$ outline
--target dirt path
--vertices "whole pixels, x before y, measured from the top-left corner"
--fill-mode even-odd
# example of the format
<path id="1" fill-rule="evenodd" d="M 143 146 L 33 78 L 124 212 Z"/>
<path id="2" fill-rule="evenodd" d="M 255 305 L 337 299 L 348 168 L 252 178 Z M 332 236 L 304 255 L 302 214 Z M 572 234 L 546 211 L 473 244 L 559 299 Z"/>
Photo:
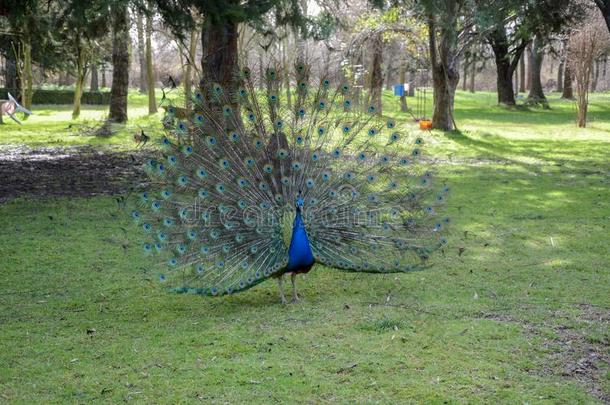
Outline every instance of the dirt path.
<path id="1" fill-rule="evenodd" d="M 14 146 L 0 146 L 0 202 L 26 195 L 39 197 L 58 196 L 88 196 L 124 193 L 131 187 L 144 181 L 145 176 L 140 167 L 148 152 L 126 152 L 108 148 L 103 149 L 88 147 L 49 147 L 33 149 L 25 146 Z"/>

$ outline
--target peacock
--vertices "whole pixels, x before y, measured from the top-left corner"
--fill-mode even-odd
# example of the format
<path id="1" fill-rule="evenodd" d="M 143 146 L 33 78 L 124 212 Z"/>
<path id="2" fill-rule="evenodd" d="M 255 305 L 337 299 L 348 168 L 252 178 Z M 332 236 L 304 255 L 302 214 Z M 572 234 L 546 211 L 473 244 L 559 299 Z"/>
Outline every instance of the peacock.
<path id="1" fill-rule="evenodd" d="M 297 62 L 290 72 L 269 66 L 256 76 L 247 66 L 236 72 L 230 88 L 213 81 L 202 82 L 192 97 L 190 110 L 180 109 L 182 118 L 177 117 L 178 108 L 170 105 L 163 120 L 164 136 L 158 142 L 162 147 L 143 164 L 150 180 L 145 190 L 138 190 L 131 216 L 144 233 L 143 250 L 164 268 L 158 272 L 159 281 L 175 292 L 219 296 L 243 291 L 271 278 L 277 278 L 281 303 L 287 303 L 284 291 L 284 275 L 290 275 L 293 303 L 299 300 L 296 284 L 296 275 L 307 273 L 317 264 L 344 271 L 378 273 L 408 272 L 426 267 L 430 254 L 445 244 L 444 231 L 450 221 L 439 213 L 449 190 L 444 184 L 436 185 L 422 157 L 423 139 L 419 134 L 379 114 L 376 104 L 366 102 L 366 93 L 349 85 L 348 80 L 331 81 L 330 76 L 313 72 L 312 66 Z M 286 81 L 294 83 L 290 104 L 283 85 Z"/>

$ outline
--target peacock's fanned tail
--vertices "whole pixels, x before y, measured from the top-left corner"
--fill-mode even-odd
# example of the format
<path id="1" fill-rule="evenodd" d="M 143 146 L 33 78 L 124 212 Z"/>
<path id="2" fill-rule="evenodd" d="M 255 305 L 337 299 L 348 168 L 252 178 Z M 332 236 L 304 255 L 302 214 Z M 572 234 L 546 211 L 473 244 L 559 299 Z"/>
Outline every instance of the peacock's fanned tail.
<path id="1" fill-rule="evenodd" d="M 444 202 L 448 189 L 433 187 L 431 174 L 421 161 L 423 139 L 396 123 L 377 114 L 375 107 L 358 105 L 348 84 L 332 85 L 329 79 L 314 79 L 308 66 L 297 63 L 292 79 L 295 85 L 290 106 L 282 93 L 280 71 L 268 67 L 263 83 L 257 83 L 247 68 L 238 73 L 239 89 L 229 92 L 216 83 L 205 84 L 203 93 L 194 94 L 192 118 L 177 120 L 174 108 L 169 108 L 164 121 L 167 132 L 161 153 L 145 163 L 152 182 L 149 189 L 141 193 L 133 217 L 146 234 L 145 252 L 156 255 L 165 268 L 160 276 L 160 280 L 177 291 L 219 295 L 241 291 L 284 271 L 288 263 L 288 249 L 296 198 L 304 199 L 302 213 L 314 258 L 317 262 L 342 270 L 365 272 L 404 272 L 420 268 L 431 253 L 446 241 L 439 235 L 448 222 L 437 214 L 437 206 Z"/>

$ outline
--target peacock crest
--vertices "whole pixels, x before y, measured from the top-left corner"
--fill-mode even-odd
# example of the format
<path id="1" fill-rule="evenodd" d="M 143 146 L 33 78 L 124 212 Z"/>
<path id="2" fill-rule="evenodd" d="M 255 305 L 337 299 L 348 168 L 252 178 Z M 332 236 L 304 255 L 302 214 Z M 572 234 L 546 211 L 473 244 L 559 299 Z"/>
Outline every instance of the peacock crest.
<path id="1" fill-rule="evenodd" d="M 449 189 L 434 183 L 431 172 L 422 160 L 423 140 L 419 134 L 377 113 L 375 106 L 362 104 L 364 97 L 344 82 L 336 83 L 322 75 L 314 75 L 310 66 L 297 63 L 290 79 L 296 85 L 289 104 L 281 85 L 283 72 L 270 66 L 261 78 L 256 78 L 247 67 L 237 73 L 234 88 L 228 89 L 217 83 L 203 83 L 193 98 L 191 116 L 187 119 L 177 118 L 174 107 L 167 108 L 164 124 L 166 131 L 161 152 L 147 161 L 146 170 L 150 177 L 149 188 L 140 193 L 132 216 L 148 238 L 143 247 L 145 253 L 157 256 L 164 269 L 158 278 L 176 291 L 213 295 L 230 294 L 247 289 L 273 276 L 309 271 L 314 262 L 342 270 L 358 272 L 405 272 L 421 268 L 430 254 L 445 243 L 442 233 L 449 221 L 438 213 Z"/>

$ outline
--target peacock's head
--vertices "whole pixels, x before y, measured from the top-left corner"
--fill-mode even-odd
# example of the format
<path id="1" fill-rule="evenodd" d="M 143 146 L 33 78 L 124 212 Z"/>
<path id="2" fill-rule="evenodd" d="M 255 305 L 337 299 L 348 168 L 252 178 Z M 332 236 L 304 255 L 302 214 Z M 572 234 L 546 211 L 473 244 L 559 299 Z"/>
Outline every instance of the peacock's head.
<path id="1" fill-rule="evenodd" d="M 303 207 L 304 203 L 304 199 L 302 197 L 301 191 L 299 190 L 296 201 L 296 205 L 298 208 Z"/>

